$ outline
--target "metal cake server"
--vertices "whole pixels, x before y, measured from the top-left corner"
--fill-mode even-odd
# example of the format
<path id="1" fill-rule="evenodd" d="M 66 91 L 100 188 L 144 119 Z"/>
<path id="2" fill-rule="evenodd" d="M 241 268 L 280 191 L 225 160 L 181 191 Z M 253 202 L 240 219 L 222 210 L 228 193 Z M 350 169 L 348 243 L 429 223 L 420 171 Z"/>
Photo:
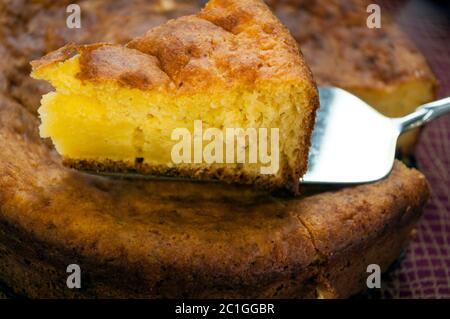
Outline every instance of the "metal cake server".
<path id="1" fill-rule="evenodd" d="M 319 87 L 320 107 L 317 112 L 316 123 L 312 137 L 312 143 L 309 155 L 309 164 L 307 172 L 300 181 L 305 184 L 347 184 L 371 182 L 382 179 L 389 174 L 393 166 L 397 140 L 400 135 L 408 130 L 422 125 L 450 111 L 450 97 L 422 105 L 415 112 L 399 118 L 389 118 L 379 113 L 366 103 L 347 91 L 334 87 Z"/>

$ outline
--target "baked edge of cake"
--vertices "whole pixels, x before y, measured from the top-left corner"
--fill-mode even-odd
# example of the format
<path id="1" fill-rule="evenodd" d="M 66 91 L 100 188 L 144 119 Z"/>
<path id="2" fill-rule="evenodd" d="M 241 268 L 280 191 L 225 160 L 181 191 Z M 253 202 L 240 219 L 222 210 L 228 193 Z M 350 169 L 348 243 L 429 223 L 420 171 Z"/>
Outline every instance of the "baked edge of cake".
<path id="1" fill-rule="evenodd" d="M 318 217 L 316 211 L 303 212 L 307 203 L 302 199 L 285 201 L 294 218 L 299 218 L 298 233 L 288 240 L 303 252 L 283 272 L 264 275 L 264 282 L 250 274 L 234 273 L 232 265 L 226 265 L 224 269 L 215 269 L 221 274 L 216 279 L 205 267 L 202 271 L 209 280 L 186 281 L 192 271 L 196 273 L 201 265 L 192 264 L 189 269 L 173 269 L 174 261 L 162 260 L 155 267 L 166 267 L 173 270 L 169 286 L 162 285 L 156 291 L 153 285 L 159 281 L 144 259 L 111 264 L 109 271 L 104 262 L 115 249 L 111 246 L 108 254 L 104 255 L 88 242 L 73 242 L 69 247 L 62 245 L 57 236 L 51 235 L 51 228 L 43 238 L 31 229 L 9 223 L 5 215 L 0 221 L 0 236 L 9 239 L 4 243 L 13 242 L 16 248 L 12 251 L 9 246 L 1 247 L 10 253 L 0 258 L 0 268 L 5 269 L 0 276 L 14 291 L 31 297 L 68 298 L 97 298 L 162 297 L 175 298 L 179 297 L 216 298 L 265 298 L 274 297 L 297 298 L 346 298 L 364 289 L 367 263 L 377 262 L 384 271 L 395 260 L 406 243 L 428 197 L 427 182 L 421 174 L 397 162 L 393 171 L 394 176 L 374 184 L 358 186 L 342 190 L 347 196 L 337 197 L 341 190 L 330 191 L 307 198 L 308 203 L 315 202 L 314 206 L 325 204 Z M 374 188 L 378 189 L 374 198 L 368 197 L 367 204 L 388 200 L 388 211 L 369 212 L 372 217 L 377 216 L 376 229 L 367 229 L 357 225 L 358 233 L 350 236 L 341 230 L 326 227 L 337 223 L 340 217 L 332 213 L 336 204 L 332 198 L 345 202 L 345 197 L 352 194 L 354 189 L 366 198 Z M 85 290 L 75 292 L 64 285 L 65 265 L 70 260 L 81 260 L 89 271 L 86 275 L 89 283 Z M 324 217 L 333 221 L 322 229 L 316 229 L 312 222 Z M 117 277 L 117 273 L 130 274 L 124 282 Z M 230 285 L 236 276 L 240 277 L 238 286 Z M 276 265 L 282 267 L 274 256 L 267 256 Z M 355 205 L 355 214 L 367 214 Z M 400 183 L 403 193 L 396 190 Z M 49 253 L 42 259 L 42 252 Z M 220 290 L 223 285 L 229 289 Z M 229 268 L 230 273 L 223 273 Z M 258 273 L 262 270 L 253 269 Z M 94 242 L 99 239 L 91 238 Z"/>

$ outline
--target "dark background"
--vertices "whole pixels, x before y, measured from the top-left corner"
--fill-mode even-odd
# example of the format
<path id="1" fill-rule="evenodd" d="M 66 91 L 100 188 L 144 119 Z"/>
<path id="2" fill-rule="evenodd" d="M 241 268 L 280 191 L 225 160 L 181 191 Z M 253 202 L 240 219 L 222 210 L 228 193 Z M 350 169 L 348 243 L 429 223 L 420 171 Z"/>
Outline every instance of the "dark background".
<path id="1" fill-rule="evenodd" d="M 429 124 L 423 131 L 415 154 L 418 168 L 426 175 L 431 187 L 431 197 L 426 207 L 422 218 L 418 225 L 416 236 L 411 242 L 403 257 L 386 276 L 380 291 L 367 293 L 365 297 L 380 298 L 450 298 L 450 113 Z M 399 25 L 415 43 L 425 56 L 440 84 L 438 94 L 440 98 L 450 96 L 450 1 L 413 0 L 401 1 L 387 0 L 383 1 L 373 1 L 381 5 L 382 15 L 384 10 L 392 14 Z"/>

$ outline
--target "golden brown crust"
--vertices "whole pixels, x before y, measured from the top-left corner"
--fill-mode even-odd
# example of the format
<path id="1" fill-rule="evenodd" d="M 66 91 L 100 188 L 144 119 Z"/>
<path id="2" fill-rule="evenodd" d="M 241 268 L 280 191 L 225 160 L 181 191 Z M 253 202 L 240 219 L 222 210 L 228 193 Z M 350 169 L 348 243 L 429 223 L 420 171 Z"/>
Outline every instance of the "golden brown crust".
<path id="1" fill-rule="evenodd" d="M 77 52 L 78 46 L 73 43 L 69 43 L 58 49 L 47 54 L 38 60 L 34 60 L 30 62 L 33 69 L 37 69 L 48 66 L 55 63 L 62 62 L 74 56 Z"/>
<path id="2" fill-rule="evenodd" d="M 165 72 L 161 70 L 158 59 L 154 56 L 145 54 L 137 50 L 126 48 L 118 45 L 97 44 L 79 47 L 80 55 L 80 72 L 77 76 L 82 80 L 99 81 L 112 80 L 116 81 L 120 84 L 129 87 L 143 89 L 141 90 L 168 87 L 170 83 L 170 79 Z"/>
<path id="3" fill-rule="evenodd" d="M 384 272 L 400 252 L 405 242 L 407 242 L 415 225 L 421 214 L 421 209 L 425 204 L 429 194 L 428 184 L 424 176 L 415 170 L 403 171 L 404 166 L 397 163 L 387 180 L 374 184 L 341 189 L 337 193 L 331 192 L 309 197 L 302 200 L 298 208 L 303 212 L 300 217 L 304 226 L 309 230 L 315 247 L 320 254 L 327 262 L 321 270 L 318 278 L 323 296 L 330 298 L 343 298 L 363 290 L 367 277 L 366 269 L 369 264 L 378 264 Z M 337 202 L 331 201 L 338 196 Z"/>
<path id="4" fill-rule="evenodd" d="M 66 158 L 62 160 L 65 166 L 90 173 L 126 177 L 135 174 L 135 178 L 150 179 L 166 178 L 181 179 L 186 179 L 193 178 L 200 181 L 218 181 L 225 182 L 229 184 L 240 184 L 251 185 L 257 189 L 273 191 L 274 190 L 286 189 L 292 191 L 293 189 L 297 190 L 299 182 L 297 177 L 295 186 L 292 180 L 293 172 L 289 171 L 281 173 L 279 179 L 269 175 L 262 175 L 255 172 L 253 173 L 242 169 L 242 167 L 227 167 L 223 165 L 198 165 L 197 169 L 189 165 L 179 164 L 175 166 L 159 165 L 151 165 L 144 163 L 140 163 L 138 158 L 135 162 L 116 161 L 110 160 L 86 160 Z"/>
<path id="5" fill-rule="evenodd" d="M 177 18 L 152 29 L 144 35 L 129 42 L 125 48 L 101 45 L 81 47 L 81 71 L 79 75 L 80 79 L 99 80 L 112 79 L 131 87 L 146 88 L 157 86 L 166 86 L 168 76 L 172 81 L 177 92 L 196 92 L 217 87 L 222 89 L 244 84 L 252 86 L 261 81 L 278 81 L 300 83 L 310 87 L 310 91 L 315 91 L 311 73 L 300 55 L 297 44 L 288 31 L 270 11 L 264 3 L 258 0 L 243 1 L 233 0 L 212 0 L 199 14 Z M 48 54 L 43 60 L 31 62 L 34 70 L 50 65 L 54 57 L 53 63 L 60 62 L 63 55 L 60 48 L 57 53 Z M 123 82 L 124 75 L 133 80 Z"/>
<path id="6" fill-rule="evenodd" d="M 366 0 L 351 0 L 343 2 L 339 0 L 314 1 L 296 0 L 274 0 L 268 1 L 275 13 L 288 28 L 301 47 L 307 62 L 311 68 L 315 77 L 319 84 L 330 84 L 348 89 L 357 88 L 364 88 L 385 90 L 402 82 L 414 79 L 423 79 L 431 82 L 436 86 L 436 79 L 423 56 L 417 48 L 398 27 L 387 12 L 383 11 L 382 28 L 367 28 L 367 6 L 373 2 Z"/>

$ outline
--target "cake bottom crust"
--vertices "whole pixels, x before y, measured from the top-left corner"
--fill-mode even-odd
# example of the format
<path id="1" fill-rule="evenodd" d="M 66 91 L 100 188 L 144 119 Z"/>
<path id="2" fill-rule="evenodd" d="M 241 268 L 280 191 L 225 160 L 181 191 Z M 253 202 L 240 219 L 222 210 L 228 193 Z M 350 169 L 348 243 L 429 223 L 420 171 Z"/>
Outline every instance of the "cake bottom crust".
<path id="1" fill-rule="evenodd" d="M 290 167 L 284 166 L 281 168 L 282 172 L 275 178 L 271 175 L 265 175 L 259 174 L 257 170 L 250 171 L 238 166 L 232 166 L 228 167 L 220 164 L 198 165 L 194 167 L 190 164 L 180 164 L 172 166 L 164 165 L 152 165 L 145 163 L 140 163 L 138 158 L 133 162 L 127 161 L 99 160 L 87 160 L 64 158 L 63 163 L 65 166 L 88 173 L 134 179 L 156 179 L 187 180 L 194 178 L 197 182 L 224 182 L 230 184 L 252 185 L 255 189 L 271 191 L 279 193 L 288 193 L 287 189 L 294 189 L 292 183 L 299 183 L 291 178 L 296 175 L 290 171 Z"/>

